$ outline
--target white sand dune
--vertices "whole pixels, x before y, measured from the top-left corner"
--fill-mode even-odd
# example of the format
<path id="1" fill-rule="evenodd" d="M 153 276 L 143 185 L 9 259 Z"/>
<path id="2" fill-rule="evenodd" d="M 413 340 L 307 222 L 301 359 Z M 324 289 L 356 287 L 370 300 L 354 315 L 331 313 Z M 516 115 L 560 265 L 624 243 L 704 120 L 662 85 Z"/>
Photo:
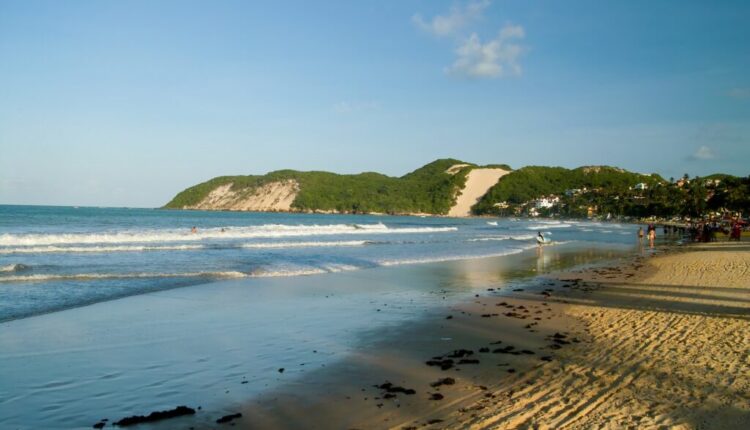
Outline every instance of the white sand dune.
<path id="1" fill-rule="evenodd" d="M 299 189 L 299 184 L 293 180 L 271 182 L 256 188 L 249 192 L 243 190 L 239 192 L 232 190 L 232 183 L 222 185 L 213 190 L 198 204 L 184 207 L 184 209 L 233 210 L 246 211 L 290 211 Z"/>
<path id="2" fill-rule="evenodd" d="M 500 178 L 510 172 L 499 168 L 477 168 L 470 171 L 467 177 L 466 185 L 460 193 L 455 204 L 449 211 L 448 216 L 455 217 L 465 217 L 471 215 L 471 208 L 480 198 L 486 194 L 491 187 L 495 185 Z M 449 171 L 457 167 L 453 166 Z"/>

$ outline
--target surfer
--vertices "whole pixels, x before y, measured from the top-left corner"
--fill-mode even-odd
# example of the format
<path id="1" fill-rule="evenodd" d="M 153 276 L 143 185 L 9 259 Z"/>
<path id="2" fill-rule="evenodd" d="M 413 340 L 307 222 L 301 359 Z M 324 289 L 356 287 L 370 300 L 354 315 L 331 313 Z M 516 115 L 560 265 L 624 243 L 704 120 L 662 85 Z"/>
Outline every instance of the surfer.
<path id="1" fill-rule="evenodd" d="M 539 246 L 541 246 L 545 243 L 545 239 L 540 230 L 537 235 L 536 240 Z"/>

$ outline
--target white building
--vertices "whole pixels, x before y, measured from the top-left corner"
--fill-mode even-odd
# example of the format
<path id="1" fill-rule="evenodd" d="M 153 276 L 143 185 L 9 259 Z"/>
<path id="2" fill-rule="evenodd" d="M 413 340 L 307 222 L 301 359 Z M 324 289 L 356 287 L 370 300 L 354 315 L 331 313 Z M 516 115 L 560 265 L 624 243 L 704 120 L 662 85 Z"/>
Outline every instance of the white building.
<path id="1" fill-rule="evenodd" d="M 538 199 L 534 201 L 534 207 L 537 209 L 547 209 L 552 207 L 559 203 L 560 198 L 556 196 L 551 196 L 549 197 L 545 197 Z"/>
<path id="2" fill-rule="evenodd" d="M 639 183 L 634 186 L 634 189 L 639 190 L 644 190 L 648 189 L 648 185 L 645 183 Z"/>

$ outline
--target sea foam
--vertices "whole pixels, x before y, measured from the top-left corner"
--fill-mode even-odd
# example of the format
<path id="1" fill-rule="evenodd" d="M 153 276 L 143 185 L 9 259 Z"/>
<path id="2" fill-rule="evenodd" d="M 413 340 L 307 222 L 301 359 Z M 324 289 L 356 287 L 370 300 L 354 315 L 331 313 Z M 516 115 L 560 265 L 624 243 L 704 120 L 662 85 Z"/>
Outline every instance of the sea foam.
<path id="1" fill-rule="evenodd" d="M 456 231 L 458 227 L 389 227 L 381 223 L 370 224 L 297 225 L 271 224 L 255 226 L 215 228 L 201 229 L 195 234 L 183 229 L 118 231 L 95 233 L 23 234 L 6 234 L 0 235 L 0 246 L 24 246 L 90 244 L 113 244 L 167 242 L 194 242 L 213 239 L 274 238 L 331 235 L 396 234 L 414 234 L 447 232 Z"/>
<path id="2" fill-rule="evenodd" d="M 68 274 L 46 274 L 18 275 L 6 276 L 0 277 L 0 282 L 39 282 L 55 280 L 90 280 L 113 279 L 155 278 L 171 278 L 194 277 L 221 278 L 238 278 L 247 277 L 248 275 L 244 273 L 235 271 L 223 271 L 219 272 L 196 272 L 174 273 L 125 273 L 121 274 L 111 273 L 90 273 Z"/>

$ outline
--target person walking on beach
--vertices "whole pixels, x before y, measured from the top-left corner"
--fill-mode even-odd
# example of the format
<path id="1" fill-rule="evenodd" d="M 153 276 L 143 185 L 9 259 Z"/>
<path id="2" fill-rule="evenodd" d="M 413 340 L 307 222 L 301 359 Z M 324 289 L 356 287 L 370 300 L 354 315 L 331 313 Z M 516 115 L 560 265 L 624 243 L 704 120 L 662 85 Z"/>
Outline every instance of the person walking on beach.
<path id="1" fill-rule="evenodd" d="M 648 237 L 649 241 L 653 246 L 653 243 L 656 237 L 656 227 L 652 224 L 650 224 L 648 228 Z"/>
<path id="2" fill-rule="evenodd" d="M 739 222 L 735 222 L 732 226 L 730 234 L 730 240 L 734 240 L 739 241 L 741 240 L 741 232 L 742 228 Z"/>

